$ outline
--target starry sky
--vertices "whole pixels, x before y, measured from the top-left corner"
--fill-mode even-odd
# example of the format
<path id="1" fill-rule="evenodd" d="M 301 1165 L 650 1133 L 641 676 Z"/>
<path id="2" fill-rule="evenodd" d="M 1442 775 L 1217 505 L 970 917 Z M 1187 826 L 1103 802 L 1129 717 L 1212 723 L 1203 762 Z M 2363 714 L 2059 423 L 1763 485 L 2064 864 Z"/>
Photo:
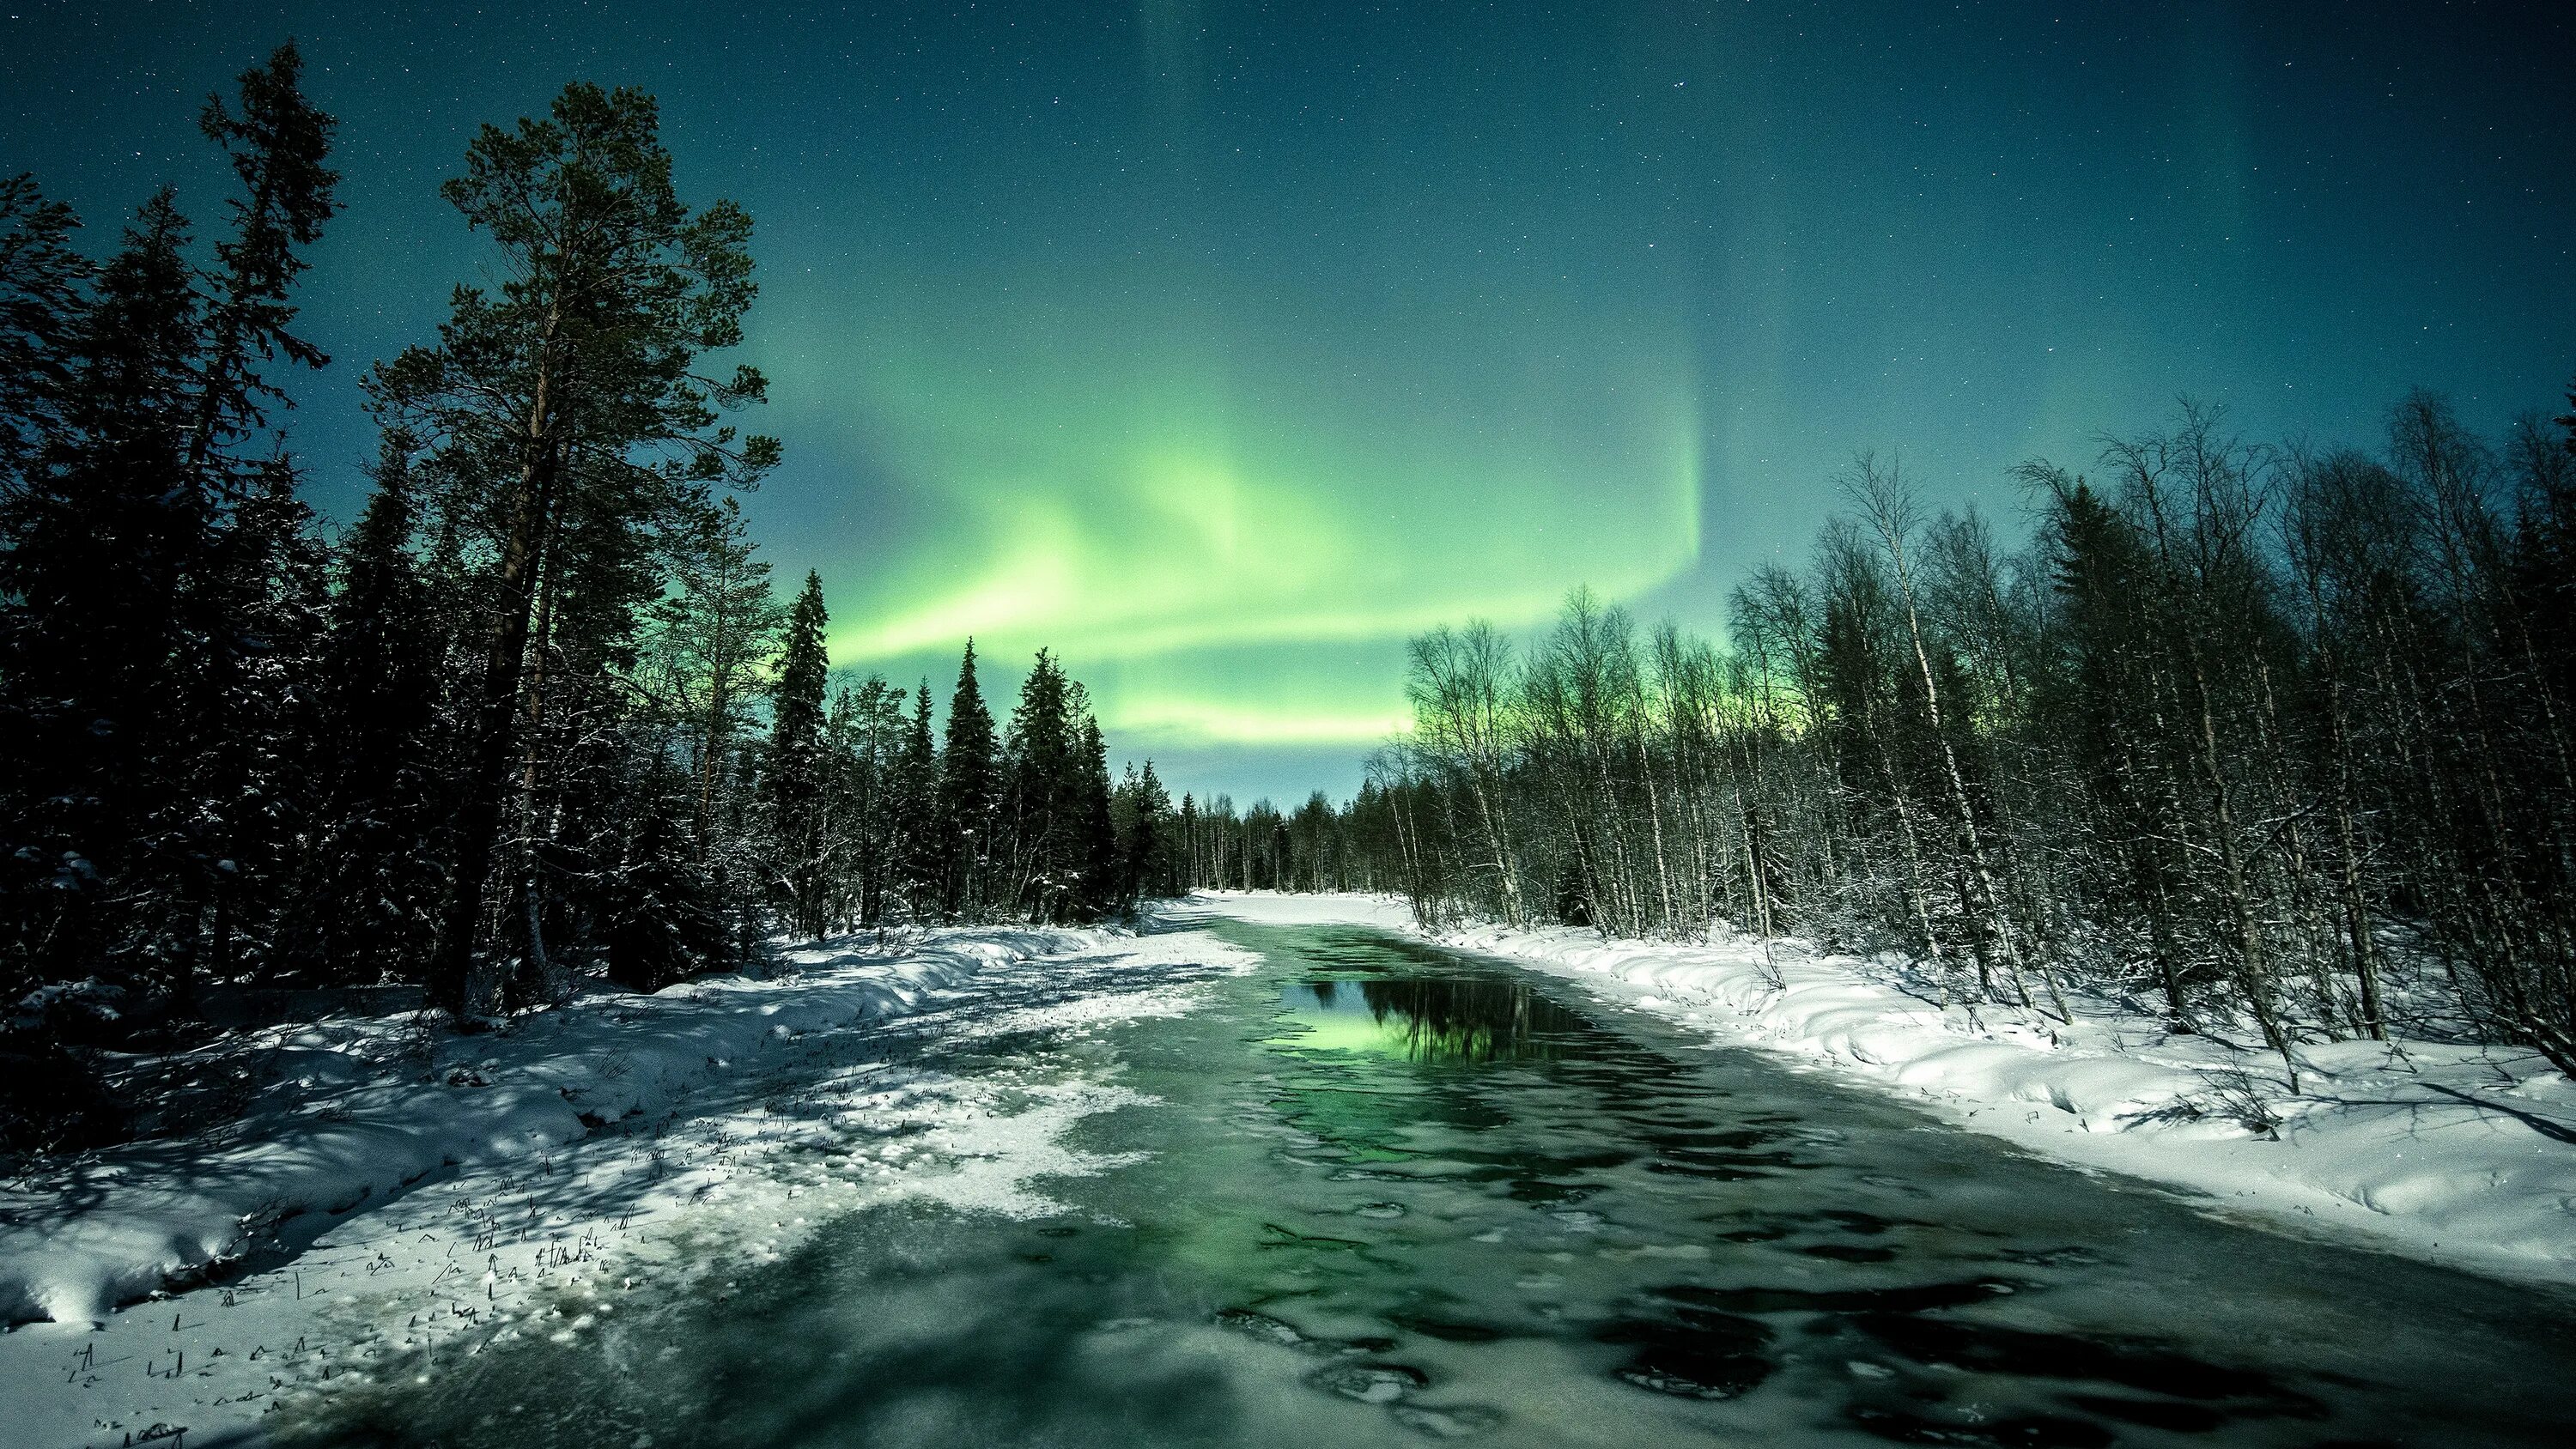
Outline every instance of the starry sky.
<path id="1" fill-rule="evenodd" d="M 2017 516 L 2008 466 L 2033 454 L 2087 463 L 2097 432 L 2154 426 L 2183 394 L 2225 405 L 2249 435 L 2368 442 L 2406 387 L 2438 387 L 2480 428 L 2558 401 L 2576 364 L 2576 10 L 2552 5 L 1499 4 L 951 3 L 937 5 L 0 3 L 0 171 L 31 169 L 108 243 L 118 214 L 166 181 L 203 225 L 219 221 L 224 177 L 192 125 L 198 100 L 292 34 L 340 131 L 346 209 L 314 256 L 305 327 L 336 363 L 298 386 L 292 432 L 326 516 L 352 515 L 371 442 L 355 384 L 368 362 L 430 335 L 453 283 L 479 277 L 486 258 L 435 193 L 478 123 L 537 112 L 567 79 L 636 85 L 659 95 L 684 197 L 737 199 L 755 215 L 763 291 L 745 351 L 774 381 L 766 418 L 789 458 L 746 509 L 781 576 L 824 575 L 836 663 L 945 687 L 970 632 L 1006 690 L 1031 650 L 1051 644 L 1088 685 L 1122 756 L 1152 755 L 1173 787 L 1285 798 L 1355 788 L 1364 752 L 1400 720 L 1402 640 L 1431 623 L 1474 615 L 1525 628 L 1582 583 L 1653 617 L 1715 628 L 1727 587 L 1764 560 L 1802 558 L 1856 449 L 1896 453 L 1933 503 Z"/>

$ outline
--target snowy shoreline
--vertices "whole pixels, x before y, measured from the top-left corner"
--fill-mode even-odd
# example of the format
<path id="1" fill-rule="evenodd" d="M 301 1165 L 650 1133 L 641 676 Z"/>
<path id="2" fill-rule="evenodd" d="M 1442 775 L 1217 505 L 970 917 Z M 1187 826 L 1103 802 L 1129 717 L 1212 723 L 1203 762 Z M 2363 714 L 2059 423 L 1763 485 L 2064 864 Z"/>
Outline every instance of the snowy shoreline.
<path id="1" fill-rule="evenodd" d="M 689 1090 L 784 1039 L 817 1029 L 913 1013 L 932 991 L 955 988 L 994 964 L 1082 948 L 1098 933 L 989 929 L 939 933 L 889 948 L 790 953 L 790 976 L 709 978 L 652 995 L 596 994 L 486 1036 L 449 1036 L 415 1024 L 412 1015 L 328 1018 L 231 1037 L 210 1050 L 263 1061 L 271 1101 L 210 1133 L 146 1140 L 42 1165 L 45 1176 L 0 1185 L 0 1322 L 88 1323 L 157 1290 L 215 1276 L 247 1255 L 286 1255 L 353 1209 L 382 1206 L 440 1169 L 541 1162 L 610 1123 L 663 1112 Z"/>
<path id="2" fill-rule="evenodd" d="M 1061 1211 L 1037 1184 L 1117 1165 L 1067 1145 L 1064 1134 L 1086 1117 L 1145 1100 L 1049 1047 L 989 1058 L 992 1040 L 1073 1042 L 1132 1020 L 1190 1011 L 1200 982 L 1247 968 L 1248 958 L 1201 933 L 969 928 L 851 938 L 785 953 L 784 969 L 761 978 L 712 977 L 649 996 L 601 992 L 481 1037 L 428 1032 L 407 1016 L 345 1017 L 224 1039 L 221 1050 L 268 1053 L 270 1084 L 249 1113 L 215 1131 L 83 1153 L 0 1188 L 0 1283 L 17 1319 L 0 1338 L 0 1417 L 12 1443 L 114 1445 L 188 1434 L 188 1442 L 256 1442 L 265 1416 L 317 1393 L 356 1393 L 530 1337 L 567 1344 L 691 1292 L 723 1293 L 728 1275 L 781 1259 L 814 1231 L 857 1210 L 911 1200 L 1015 1218 Z"/>
<path id="3" fill-rule="evenodd" d="M 1576 928 L 1421 930 L 1402 900 L 1358 895 L 1202 892 L 1173 907 L 1176 920 L 1192 909 L 1266 924 L 1365 924 L 1543 969 L 1612 1001 L 1923 1104 L 1953 1123 L 2084 1168 L 2113 1171 L 2206 1196 L 2209 1205 L 2297 1230 L 2360 1235 L 2379 1248 L 2507 1278 L 2576 1287 L 2576 1086 L 2534 1054 L 2451 1043 L 2350 1041 L 2302 1048 L 2302 1092 L 2291 1094 L 2277 1059 L 2205 1036 L 2170 1036 L 2156 1020 L 2094 997 L 2076 1003 L 2074 1022 L 1995 1005 L 1941 1007 L 1908 989 L 1898 965 L 1776 943 L 1770 963 L 1752 939 L 1691 945 L 1613 940 Z M 2234 1113 L 2254 1098 L 2279 1122 L 2268 1134 L 2249 1129 Z"/>

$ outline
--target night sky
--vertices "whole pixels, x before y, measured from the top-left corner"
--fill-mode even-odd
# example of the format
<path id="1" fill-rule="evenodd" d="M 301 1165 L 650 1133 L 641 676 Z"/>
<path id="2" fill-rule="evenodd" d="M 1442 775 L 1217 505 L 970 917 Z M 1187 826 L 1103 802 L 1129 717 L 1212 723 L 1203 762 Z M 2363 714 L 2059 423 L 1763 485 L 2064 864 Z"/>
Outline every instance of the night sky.
<path id="1" fill-rule="evenodd" d="M 1897 452 L 1934 501 L 2018 513 L 2006 467 L 2033 454 L 2089 463 L 2096 431 L 2156 425 L 2181 393 L 2226 405 L 2250 435 L 2375 442 L 2385 407 L 2416 383 L 2441 389 L 2481 429 L 2559 401 L 2576 359 L 2576 6 L 1477 5 L 1007 3 L 926 7 L 662 5 L 0 4 L 0 171 L 32 170 L 110 245 L 118 215 L 167 180 L 204 229 L 220 221 L 220 164 L 192 126 L 197 102 L 290 33 L 304 46 L 316 101 L 338 115 L 346 210 L 315 257 L 305 330 L 336 357 L 290 424 L 326 514 L 349 516 L 372 444 L 355 385 L 368 362 L 425 337 L 484 255 L 436 194 L 477 123 L 537 112 L 567 79 L 633 84 L 660 96 L 684 198 L 740 200 L 756 217 L 763 288 L 747 357 L 768 371 L 787 461 L 747 510 L 782 577 L 825 576 L 836 662 L 945 686 L 966 633 L 1004 669 L 1051 643 L 1087 683 L 1122 755 L 1152 753 L 1178 789 L 1286 796 L 1356 786 L 1362 754 L 1399 719 L 1402 638 L 1471 613 L 1525 627 L 1581 582 L 1653 616 L 1714 627 L 1725 588 L 1767 558 L 1801 558 L 1855 449 Z"/>

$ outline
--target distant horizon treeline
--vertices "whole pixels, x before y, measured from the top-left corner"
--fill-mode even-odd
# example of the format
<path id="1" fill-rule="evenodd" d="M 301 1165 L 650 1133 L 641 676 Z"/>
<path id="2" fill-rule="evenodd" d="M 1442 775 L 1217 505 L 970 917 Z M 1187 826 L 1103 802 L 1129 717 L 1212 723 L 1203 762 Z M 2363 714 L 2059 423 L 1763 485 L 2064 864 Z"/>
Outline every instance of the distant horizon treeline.
<path id="1" fill-rule="evenodd" d="M 733 498 L 776 465 L 779 445 L 724 420 L 766 396 L 756 370 L 707 366 L 739 341 L 753 295 L 749 217 L 728 201 L 692 209 L 677 196 L 650 95 L 571 84 L 543 117 L 481 128 L 442 194 L 489 245 L 485 285 L 458 285 L 436 337 L 373 366 L 363 384 L 382 442 L 364 512 L 337 541 L 317 527 L 282 426 L 284 376 L 328 361 L 293 329 L 304 256 L 339 208 L 329 118 L 307 102 L 291 44 L 206 103 L 200 125 L 239 183 L 206 247 L 167 188 L 145 201 L 103 262 L 75 248 L 78 219 L 24 176 L 0 180 L 0 1064 L 0 1148 L 101 1139 L 120 1116 L 78 1052 L 173 1044 L 199 1028 L 209 989 L 414 982 L 461 1023 L 556 1001 L 592 973 L 643 989 L 746 962 L 761 937 L 902 921 L 1093 920 L 1131 907 L 1168 808 L 1149 769 L 1114 783 L 1083 690 L 1043 651 L 1005 722 L 983 704 L 969 642 L 940 740 L 930 738 L 930 699 L 871 679 L 832 689 L 820 578 L 778 600 Z"/>
<path id="2" fill-rule="evenodd" d="M 1699 938 L 1715 925 L 1904 951 L 1936 967 L 1945 1000 L 2017 1002 L 2065 1016 L 2067 985 L 2127 993 L 2183 1031 L 2246 1021 L 2296 1078 L 2295 1042 L 2415 1029 L 2526 1045 L 2576 1075 L 2576 416 L 2524 418 L 2500 441 L 2470 435 L 2438 396 L 2419 391 L 2394 407 L 2380 451 L 2252 445 L 2188 403 L 2171 428 L 2105 442 L 2093 478 L 2036 460 L 2020 469 L 2034 526 L 2017 548 L 1974 511 L 1926 518 L 1895 465 L 1864 455 L 1841 480 L 1847 510 L 1826 525 L 1807 568 L 1765 567 L 1731 593 L 1728 650 L 1666 625 L 1642 637 L 1629 615 L 1580 591 L 1527 650 L 1481 622 L 1433 631 L 1410 645 L 1411 731 L 1377 756 L 1359 797 L 1306 823 L 1301 882 L 1404 893 L 1422 921 L 1564 922 L 1634 937 Z"/>

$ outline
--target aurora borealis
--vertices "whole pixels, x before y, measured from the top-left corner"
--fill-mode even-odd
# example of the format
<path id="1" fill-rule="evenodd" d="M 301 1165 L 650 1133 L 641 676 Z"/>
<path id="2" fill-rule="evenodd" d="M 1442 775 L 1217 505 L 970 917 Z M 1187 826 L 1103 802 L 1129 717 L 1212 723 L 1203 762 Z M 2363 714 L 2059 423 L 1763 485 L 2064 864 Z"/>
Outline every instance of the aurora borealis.
<path id="1" fill-rule="evenodd" d="M 1654 586 L 1691 564 L 1697 544 L 1696 420 L 1681 346 L 1632 351 L 1653 325 L 1640 317 L 1609 348 L 1575 328 L 1547 357 L 1520 356 L 1512 317 L 1461 308 L 1413 319 L 1342 318 L 1342 336 L 1307 343 L 1295 317 L 1239 301 L 1194 324 L 1040 300 L 1001 303 L 962 331 L 873 318 L 869 336 L 905 338 L 906 348 L 862 362 L 870 445 L 890 488 L 963 525 L 898 550 L 839 597 L 835 657 L 874 663 L 944 655 L 969 633 L 1004 660 L 1052 643 L 1080 663 L 1115 726 L 1258 743 L 1346 743 L 1383 736 L 1395 719 L 1375 646 L 1465 612 L 1517 618 L 1543 613 L 1580 577 L 1623 595 Z M 1238 359 L 1209 338 L 1259 338 L 1275 355 Z M 1371 657 L 1366 678 L 1335 679 L 1356 652 Z"/>
<path id="2" fill-rule="evenodd" d="M 636 84 L 661 96 L 684 196 L 739 199 L 757 219 L 763 290 L 747 352 L 774 380 L 768 417 L 790 461 L 747 507 L 780 574 L 824 573 L 837 663 L 943 685 L 966 634 L 1003 670 L 1048 644 L 1086 681 L 1123 754 L 1154 754 L 1176 787 L 1285 795 L 1354 784 L 1361 754 L 1399 718 L 1402 639 L 1472 613 L 1524 628 L 1576 585 L 1708 628 L 1745 568 L 1804 546 L 1832 503 L 1827 477 L 1859 447 L 1899 452 L 1936 503 L 2014 512 L 2007 466 L 2035 453 L 2086 462 L 2094 432 L 2152 424 L 2182 392 L 2228 405 L 2248 433 L 2372 442 L 2383 407 L 2418 382 L 2449 391 L 2474 427 L 2554 402 L 2576 364 L 2576 107 L 2567 100 L 2568 22 L 2548 7 L 2097 7 L 1717 4 L 1274 6 L 1146 2 L 920 6 L 539 5 L 470 13 L 328 5 L 21 5 L 6 18 L 0 171 L 35 169 L 99 229 L 164 179 L 210 218 L 214 183 L 192 129 L 194 101 L 287 33 L 305 46 L 317 100 L 340 115 L 348 208 L 316 259 L 307 327 L 338 361 L 302 393 L 295 435 L 325 506 L 347 508 L 371 445 L 354 384 L 368 362 L 426 334 L 479 252 L 435 194 L 474 124 L 534 111 L 568 78 Z"/>

